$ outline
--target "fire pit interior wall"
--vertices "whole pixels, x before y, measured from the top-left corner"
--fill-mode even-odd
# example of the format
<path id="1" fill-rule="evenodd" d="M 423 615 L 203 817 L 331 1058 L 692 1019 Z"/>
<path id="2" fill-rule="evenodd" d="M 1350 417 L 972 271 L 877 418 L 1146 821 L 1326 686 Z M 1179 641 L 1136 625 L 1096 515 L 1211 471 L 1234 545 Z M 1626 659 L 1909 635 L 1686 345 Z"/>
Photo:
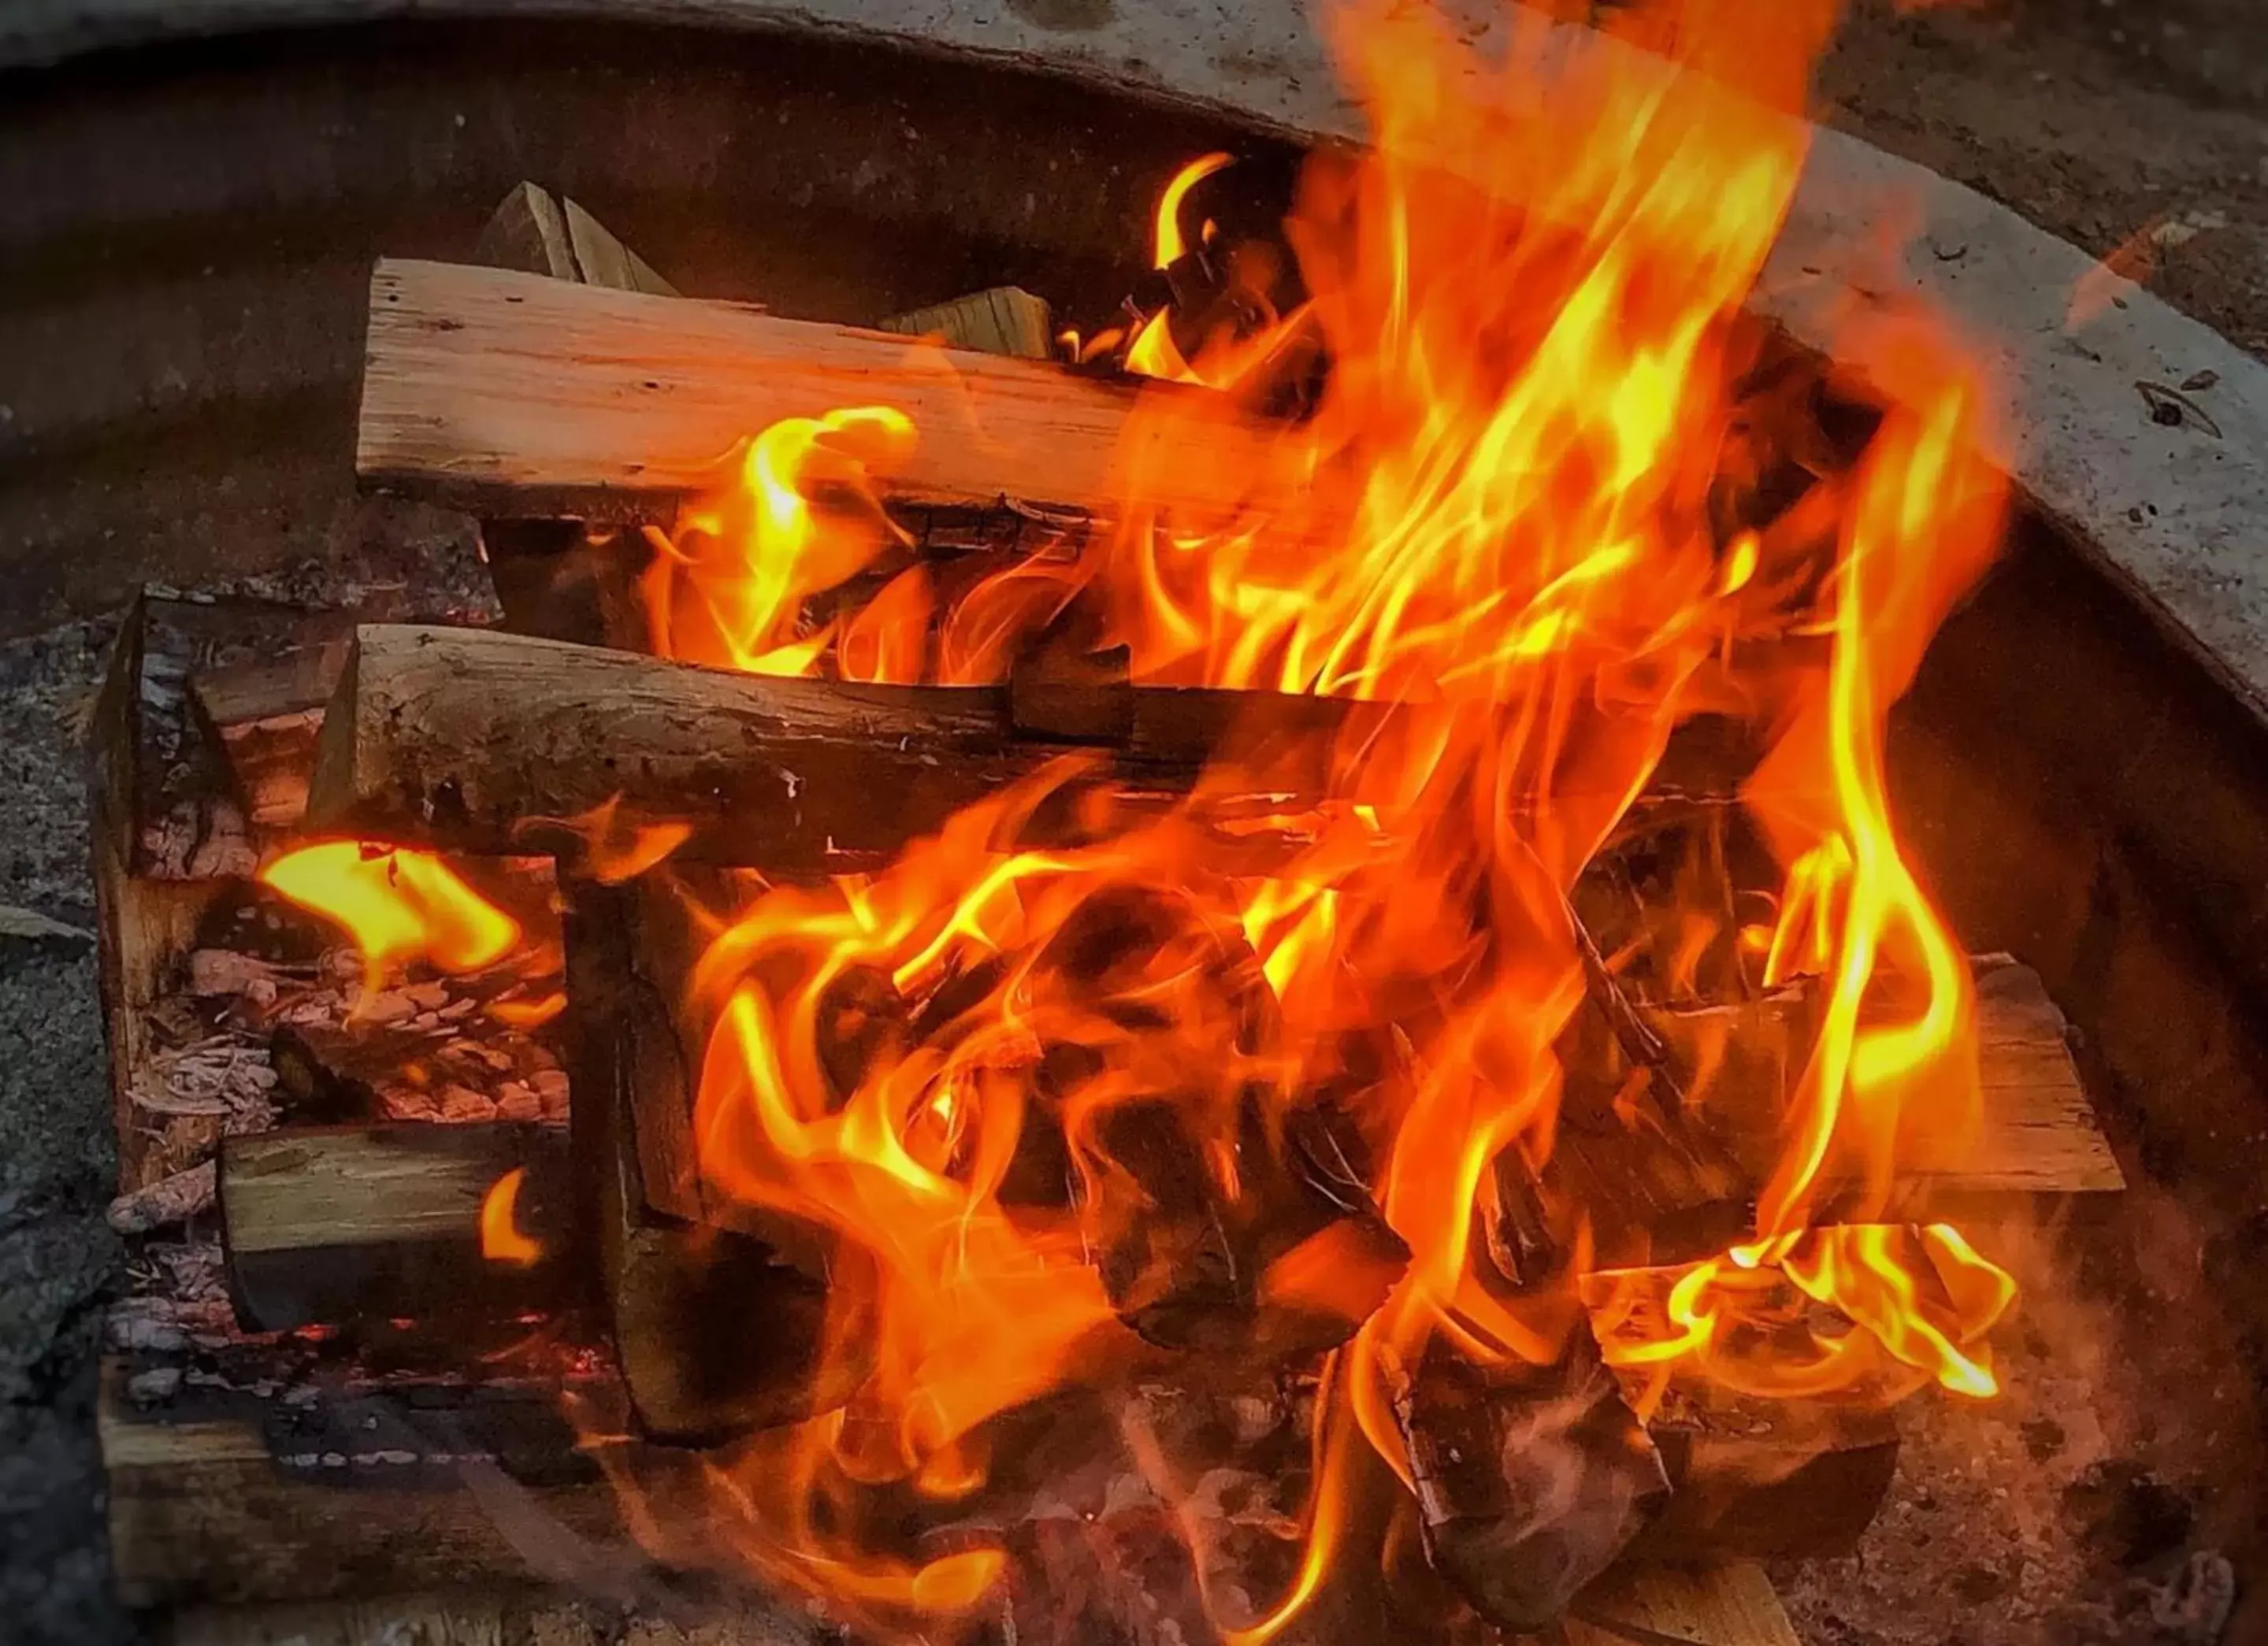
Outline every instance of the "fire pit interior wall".
<path id="1" fill-rule="evenodd" d="M 0 187 L 0 356 L 32 365 L 0 441 L 0 537 L 13 591 L 0 623 L 15 630 L 113 604 L 146 578 L 187 583 L 365 547 L 394 525 L 355 505 L 348 482 L 367 278 L 375 254 L 457 254 L 506 188 L 535 175 L 583 201 L 691 294 L 762 299 L 793 317 L 861 319 L 1005 282 L 1034 285 L 1071 312 L 1108 310 L 1164 180 L 1190 154 L 1241 139 L 1210 121 L 1032 77 L 879 56 L 820 43 L 559 25 L 329 31 L 89 62 L 10 93 L 11 154 L 41 160 Z M 2252 1258 L 2268 1238 L 2257 1159 L 2268 1106 L 2268 731 L 2205 664 L 2158 627 L 2098 562 L 2036 519 L 2019 518 L 2002 563 L 1939 637 L 1893 727 L 1893 793 L 1917 857 L 1970 952 L 2007 949 L 2035 967 L 2083 1036 L 2080 1055 L 2140 1194 L 2075 1214 L 2071 1238 L 2138 1357 L 2234 1356 L 2255 1400 L 2268 1384 L 2268 1293 Z M 2202 1256 L 2183 1288 L 2139 1297 L 2124 1261 L 2136 1226 L 2171 1208 Z"/>
<path id="2" fill-rule="evenodd" d="M 580 25 L 372 26 L 170 47 L 0 81 L 0 356 L 11 364 L 11 415 L 0 423 L 0 547 L 11 584 L 0 633 L 114 606 L 148 577 L 188 583 L 383 546 L 406 512 L 355 506 L 350 459 L 369 270 L 378 255 L 460 255 L 507 189 L 532 176 L 583 202 L 692 296 L 756 300 L 797 319 L 867 320 L 1004 282 L 1042 288 L 1064 312 L 1107 313 L 1124 290 L 1128 250 L 1143 245 L 1160 189 L 1189 155 L 1233 139 L 1220 123 L 1046 80 L 801 40 Z"/>
<path id="3" fill-rule="evenodd" d="M 2268 1385 L 2268 1298 L 2250 1257 L 2267 1236 L 2257 1150 L 2268 1119 L 2267 960 L 2259 937 L 2268 909 L 2268 738 L 2256 713 L 2191 645 L 2165 631 L 2103 565 L 2035 518 L 2019 517 L 2002 561 L 1967 607 L 1941 629 L 1911 695 L 1893 718 L 1892 777 L 1903 825 L 1959 930 L 1973 945 L 2008 948 L 2035 965 L 2083 1037 L 2080 1058 L 2137 1184 L 2174 1197 L 2197 1243 L 2198 1282 L 2191 1297 L 2161 1300 L 2169 1321 L 2192 1307 L 2221 1312 L 2257 1391 Z M 2112 1289 L 2137 1290 L 2117 1258 L 2133 1220 L 2153 1217 L 2148 1194 L 2110 1213 L 2100 1276 Z"/>

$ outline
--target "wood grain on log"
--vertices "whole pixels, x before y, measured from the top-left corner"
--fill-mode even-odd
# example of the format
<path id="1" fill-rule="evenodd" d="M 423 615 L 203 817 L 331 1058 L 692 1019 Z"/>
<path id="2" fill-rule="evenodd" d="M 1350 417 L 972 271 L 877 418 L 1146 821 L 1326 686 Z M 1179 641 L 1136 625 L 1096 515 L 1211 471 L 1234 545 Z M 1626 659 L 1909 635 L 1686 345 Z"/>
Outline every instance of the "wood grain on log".
<path id="1" fill-rule="evenodd" d="M 814 417 L 845 406 L 887 402 L 909 415 L 922 436 L 908 461 L 880 481 L 888 498 L 918 504 L 988 505 L 1000 498 L 1105 515 L 1137 501 L 1211 509 L 1246 503 L 1267 431 L 1236 420 L 1204 392 L 1153 386 L 1144 392 L 1188 394 L 1214 414 L 1156 437 L 1189 440 L 1193 461 L 1176 463 L 1167 451 L 1145 453 L 1139 467 L 1186 489 L 1171 496 L 1129 497 L 1122 440 L 1136 391 L 1028 360 L 910 342 L 901 335 L 771 318 L 746 305 L 671 300 L 503 271 L 387 259 L 374 271 L 357 469 L 366 483 L 501 517 L 648 518 L 720 480 L 735 445 L 785 417 Z"/>
<path id="2" fill-rule="evenodd" d="M 578 521 L 549 518 L 490 518 L 481 521 L 482 545 L 508 627 L 517 632 L 598 643 L 642 644 L 622 623 L 637 605 L 627 598 L 634 546 L 594 539 Z M 570 283 L 666 297 L 678 295 L 668 283 L 578 203 L 524 180 L 499 204 L 473 250 L 479 263 Z"/>
<path id="3" fill-rule="evenodd" d="M 564 1128 L 499 1122 L 458 1125 L 409 1122 L 389 1125 L 293 1128 L 223 1140 L 218 1196 L 231 1288 L 244 1321 L 262 1332 L 373 1319 L 419 1319 L 473 1313 L 504 1318 L 565 1301 L 575 1285 L 566 1260 L 569 1191 Z M 501 1179 L 514 1170 L 522 1174 L 511 1203 L 510 1225 L 539 1251 L 533 1261 L 499 1261 L 483 1256 L 481 1224 L 484 1199 Z"/>
<path id="4" fill-rule="evenodd" d="M 1633 1566 L 1613 1572 L 1578 1599 L 1575 1613 L 1562 1627 L 1566 1646 L 1802 1646 L 1763 1569 L 1749 1561 L 1726 1561 L 1688 1566 Z"/>
<path id="5" fill-rule="evenodd" d="M 990 289 L 887 318 L 879 322 L 880 330 L 919 337 L 936 336 L 951 347 L 1034 360 L 1045 360 L 1052 356 L 1053 341 L 1050 310 L 1047 301 L 1019 288 L 1011 286 Z"/>

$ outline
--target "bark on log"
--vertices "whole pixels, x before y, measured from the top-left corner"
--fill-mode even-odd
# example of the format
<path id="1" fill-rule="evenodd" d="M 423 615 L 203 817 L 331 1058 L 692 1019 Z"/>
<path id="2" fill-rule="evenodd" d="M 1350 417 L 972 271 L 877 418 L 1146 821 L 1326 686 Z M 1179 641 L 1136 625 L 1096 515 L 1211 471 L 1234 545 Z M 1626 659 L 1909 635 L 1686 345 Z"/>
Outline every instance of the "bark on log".
<path id="1" fill-rule="evenodd" d="M 895 853 L 973 802 L 1039 771 L 1064 751 L 1014 736 L 1005 688 L 872 686 L 732 673 L 529 637 L 464 629 L 376 625 L 363 628 L 326 720 L 307 810 L 310 825 L 487 854 L 530 849 L 529 820 L 576 815 L 620 796 L 630 816 L 681 819 L 694 827 L 681 858 L 757 864 L 770 871 L 838 871 Z M 1135 692 L 1130 735 L 1112 754 L 1113 785 L 1134 805 L 1184 795 L 1212 760 L 1235 760 L 1255 796 L 1322 795 L 1331 790 L 1334 734 L 1377 725 L 1388 711 L 1346 700 L 1192 689 Z"/>
<path id="2" fill-rule="evenodd" d="M 888 499 L 918 504 L 990 505 L 1001 498 L 1102 515 L 1145 500 L 1210 510 L 1244 503 L 1270 433 L 1209 394 L 1189 402 L 1214 414 L 1182 430 L 1194 460 L 1152 452 L 1144 472 L 1174 475 L 1180 496 L 1129 498 L 1121 445 L 1135 390 L 1023 359 L 909 342 L 887 333 L 780 320 L 738 305 L 676 301 L 505 272 L 386 259 L 374 271 L 357 468 L 365 483 L 500 517 L 648 518 L 718 481 L 734 444 L 786 417 L 821 415 L 843 405 L 884 400 L 909 414 L 923 437 L 909 459 L 881 482 Z"/>
<path id="3" fill-rule="evenodd" d="M 214 1162 L 207 1161 L 164 1178 L 146 1187 L 122 1194 L 113 1200 L 106 1212 L 106 1221 L 116 1233 L 136 1236 L 191 1219 L 213 1208 L 217 1182 Z"/>
<path id="4" fill-rule="evenodd" d="M 568 1261 L 570 1188 L 564 1128 L 499 1122 L 456 1125 L 411 1122 L 389 1125 L 293 1128 L 223 1140 L 218 1194 L 230 1285 L 241 1319 L 260 1332 L 379 1319 L 423 1319 L 474 1314 L 502 1319 L 557 1306 L 573 1295 L 578 1280 Z M 483 1254 L 482 1209 L 490 1191 L 513 1171 L 521 1173 L 510 1203 L 509 1228 L 535 1247 L 534 1257 L 503 1260 Z"/>

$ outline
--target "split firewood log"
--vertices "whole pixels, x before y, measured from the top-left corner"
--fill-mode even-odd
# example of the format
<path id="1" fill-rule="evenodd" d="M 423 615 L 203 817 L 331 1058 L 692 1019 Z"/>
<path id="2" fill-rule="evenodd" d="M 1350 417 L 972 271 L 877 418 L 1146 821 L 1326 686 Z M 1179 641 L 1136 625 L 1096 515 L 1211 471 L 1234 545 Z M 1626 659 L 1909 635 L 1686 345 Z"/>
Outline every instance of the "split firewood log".
<path id="1" fill-rule="evenodd" d="M 246 1324 L 265 1332 L 378 1319 L 512 1318 L 570 1302 L 580 1288 L 569 1263 L 570 1185 L 564 1128 L 497 1122 L 460 1125 L 411 1123 L 291 1128 L 223 1140 L 217 1194 L 231 1290 Z"/>
<path id="2" fill-rule="evenodd" d="M 1550 1365 L 1529 1365 L 1508 1352 L 1484 1361 L 1445 1334 L 1435 1334 L 1415 1364 L 1398 1368 L 1394 1411 L 1403 1438 L 1428 1561 L 1489 1620 L 1516 1631 L 1539 1630 L 1558 1620 L 1574 1598 L 1618 1559 L 1670 1495 L 1661 1459 L 1601 1357 L 1586 1324 L 1578 1320 L 1565 1335 L 1559 1356 Z"/>

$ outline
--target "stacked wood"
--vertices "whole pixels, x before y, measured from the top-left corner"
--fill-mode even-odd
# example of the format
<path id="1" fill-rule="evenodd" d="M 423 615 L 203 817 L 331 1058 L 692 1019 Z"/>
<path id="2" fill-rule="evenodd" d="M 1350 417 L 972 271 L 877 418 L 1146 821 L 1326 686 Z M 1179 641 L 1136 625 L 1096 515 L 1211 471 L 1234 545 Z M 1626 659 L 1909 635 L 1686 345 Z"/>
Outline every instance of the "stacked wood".
<path id="1" fill-rule="evenodd" d="M 1675 1264 L 1709 1256 L 1754 1233 L 1756 1200 L 1785 1146 L 1780 1127 L 1816 1029 L 1808 980 L 1755 1000 L 1728 1006 L 1648 1010 L 1647 1016 L 1683 1064 L 1709 1071 L 1697 1101 L 1678 1111 L 1649 1106 L 1633 1124 L 1608 1109 L 1566 1104 L 1550 1164 L 1541 1173 L 1510 1150 L 1497 1162 L 1489 1229 L 1497 1265 L 1513 1279 L 1534 1278 L 1557 1260 L 1563 1232 L 1540 1230 L 1538 1203 L 1581 1205 L 1589 1213 L 1595 1261 L 1602 1268 Z M 1932 1117 L 1901 1135 L 1887 1183 L 1867 1184 L 1851 1164 L 1836 1162 L 1816 1185 L 1814 1222 L 1954 1220 L 2046 1196 L 2122 1190 L 2124 1180 L 2087 1096 L 2070 1052 L 2067 1025 L 2036 973 L 2004 954 L 1973 956 L 1982 1108 L 1972 1133 Z"/>
<path id="2" fill-rule="evenodd" d="M 474 261 L 489 267 L 543 276 L 557 280 L 666 297 L 678 296 L 674 287 L 578 202 L 524 180 L 502 201 L 474 247 Z"/>
<path id="3" fill-rule="evenodd" d="M 497 1122 L 457 1126 L 416 1123 L 287 1128 L 223 1140 L 217 1191 L 230 1285 L 241 1319 L 261 1332 L 372 1319 L 512 1318 L 571 1300 L 577 1280 L 568 1263 L 570 1189 L 564 1128 Z M 512 1184 L 501 1225 L 532 1251 L 483 1238 L 483 1207 L 507 1178 Z"/>
<path id="4" fill-rule="evenodd" d="M 247 1038 L 239 1023 L 215 1027 L 186 1007 L 181 988 L 200 950 L 218 953 L 231 937 L 220 929 L 246 910 L 243 878 L 295 828 L 303 804 L 319 707 L 342 661 L 355 613 L 313 611 L 274 602 L 150 590 L 128 614 L 94 714 L 92 830 L 103 1002 L 110 1047 L 122 1190 L 136 1191 L 210 1159 L 221 1131 L 267 1123 L 271 1094 L 265 1057 L 241 1055 Z M 401 612 L 419 604 L 397 593 L 372 597 L 364 610 Z"/>
<path id="5" fill-rule="evenodd" d="M 576 519 L 495 517 L 481 521 L 482 545 L 509 628 L 518 632 L 593 643 L 635 643 L 644 630 L 624 626 L 637 607 L 628 591 L 632 570 L 622 544 L 604 532 L 595 535 Z M 674 298 L 674 288 L 577 202 L 524 180 L 498 206 L 473 250 L 476 262 L 571 283 Z"/>

